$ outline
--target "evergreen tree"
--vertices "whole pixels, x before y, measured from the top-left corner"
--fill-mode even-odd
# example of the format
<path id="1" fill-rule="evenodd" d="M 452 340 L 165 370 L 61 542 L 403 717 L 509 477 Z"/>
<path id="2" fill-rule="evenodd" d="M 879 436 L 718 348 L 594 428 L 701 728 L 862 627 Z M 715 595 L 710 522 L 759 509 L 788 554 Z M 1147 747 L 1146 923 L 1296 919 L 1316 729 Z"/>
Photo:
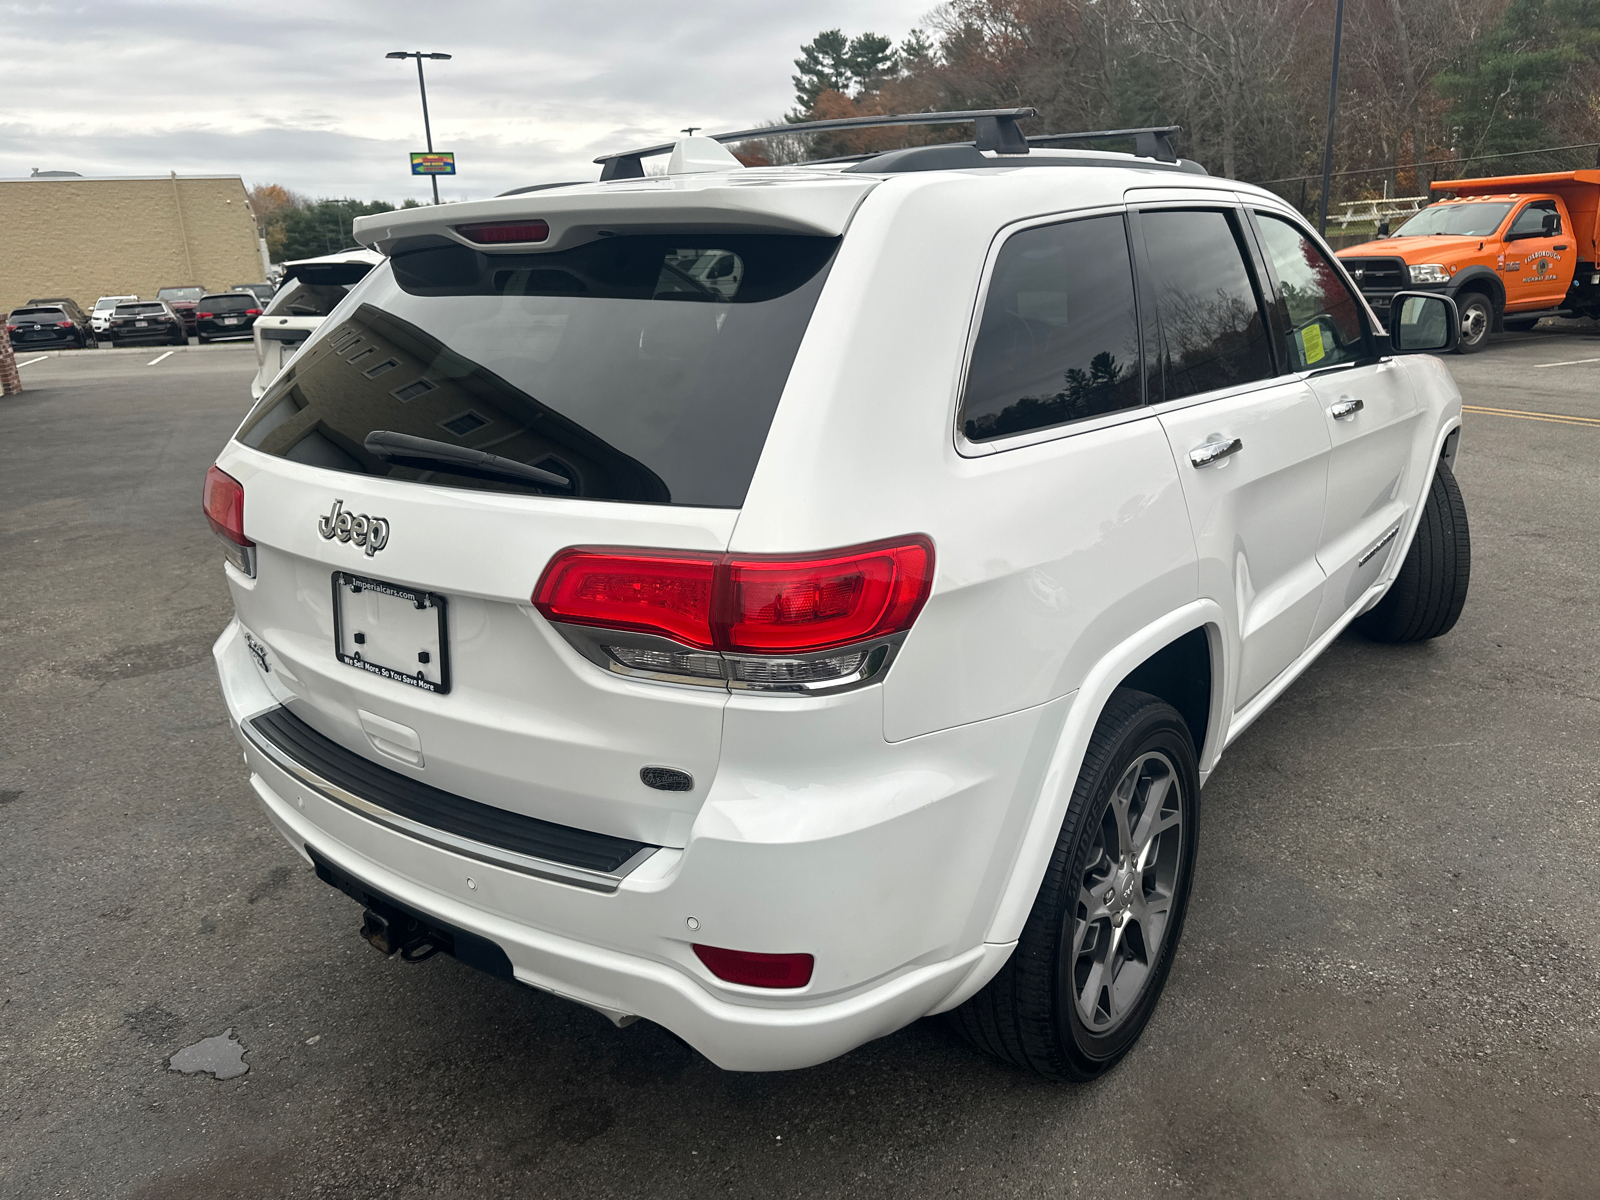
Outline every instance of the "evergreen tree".
<path id="1" fill-rule="evenodd" d="M 1590 131 L 1569 125 L 1582 114 L 1579 96 L 1589 90 L 1580 83 L 1600 65 L 1600 0 L 1511 0 L 1497 24 L 1476 41 L 1456 70 L 1440 74 L 1435 85 L 1450 102 L 1445 125 L 1460 131 L 1459 152 L 1464 156 L 1524 150 L 1580 138 L 1575 135 Z M 1468 163 L 1469 174 L 1495 173 L 1505 168 L 1502 162 L 1476 168 Z"/>
<path id="2" fill-rule="evenodd" d="M 839 28 L 820 32 L 814 40 L 801 47 L 801 57 L 793 61 L 800 73 L 792 77 L 796 93 L 797 107 L 790 120 L 806 120 L 816 105 L 818 96 L 825 91 L 834 91 L 846 96 L 860 90 L 876 90 L 885 80 L 897 74 L 900 59 L 891 39 L 871 32 L 864 33 L 852 39 L 846 37 Z"/>
<path id="3" fill-rule="evenodd" d="M 350 199 L 324 199 L 282 213 L 283 235 L 281 262 L 330 254 L 355 245 L 351 225 L 356 217 L 393 210 L 394 206 L 383 201 L 363 202 Z"/>
<path id="4" fill-rule="evenodd" d="M 819 93 L 829 90 L 844 93 L 848 91 L 851 77 L 848 40 L 840 29 L 820 32 L 815 39 L 801 48 L 801 57 L 793 61 L 800 73 L 792 77 L 797 103 L 795 119 L 805 119 L 814 106 Z"/>

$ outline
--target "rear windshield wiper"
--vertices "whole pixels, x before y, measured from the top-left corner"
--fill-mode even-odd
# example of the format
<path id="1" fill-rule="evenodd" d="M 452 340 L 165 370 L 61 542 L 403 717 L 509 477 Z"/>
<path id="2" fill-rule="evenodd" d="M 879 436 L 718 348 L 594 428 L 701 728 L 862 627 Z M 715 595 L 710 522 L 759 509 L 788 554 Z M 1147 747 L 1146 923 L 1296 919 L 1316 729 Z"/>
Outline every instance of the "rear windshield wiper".
<path id="1" fill-rule="evenodd" d="M 571 480 L 559 474 L 487 452 L 387 430 L 376 430 L 367 435 L 362 444 L 368 452 L 383 460 L 424 470 L 454 470 L 463 473 L 489 474 L 565 488 L 571 488 Z"/>

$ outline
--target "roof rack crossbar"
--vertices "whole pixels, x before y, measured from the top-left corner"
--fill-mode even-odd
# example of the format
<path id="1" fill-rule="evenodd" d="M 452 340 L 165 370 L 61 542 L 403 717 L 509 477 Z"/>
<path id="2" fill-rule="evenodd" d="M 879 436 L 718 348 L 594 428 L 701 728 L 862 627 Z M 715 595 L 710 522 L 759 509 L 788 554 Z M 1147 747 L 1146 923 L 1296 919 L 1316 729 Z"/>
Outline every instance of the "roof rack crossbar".
<path id="1" fill-rule="evenodd" d="M 1135 141 L 1134 156 L 1150 158 L 1165 162 L 1177 162 L 1178 158 L 1171 144 L 1171 137 L 1182 130 L 1182 126 L 1138 127 L 1123 129 L 1039 135 L 1029 135 L 1027 143 L 1043 145 L 1058 142 L 1083 141 L 1100 141 L 1133 137 Z"/>
<path id="2" fill-rule="evenodd" d="M 802 122 L 708 135 L 712 140 L 723 144 L 796 133 L 817 133 L 867 128 L 974 122 L 976 148 L 1003 154 L 1027 154 L 1029 139 L 1024 137 L 1015 122 L 1038 115 L 1033 107 L 871 116 Z M 602 166 L 601 180 L 644 177 L 643 158 L 671 153 L 676 143 L 670 142 L 639 149 L 603 155 L 593 161 Z M 1099 135 L 1070 135 L 1078 137 Z"/>

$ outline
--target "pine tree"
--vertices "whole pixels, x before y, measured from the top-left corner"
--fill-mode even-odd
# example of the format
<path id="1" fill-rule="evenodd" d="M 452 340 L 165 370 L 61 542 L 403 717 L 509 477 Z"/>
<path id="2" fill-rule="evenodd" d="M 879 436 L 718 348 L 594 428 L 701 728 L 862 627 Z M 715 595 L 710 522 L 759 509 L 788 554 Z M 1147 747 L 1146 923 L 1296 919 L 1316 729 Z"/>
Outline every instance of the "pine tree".
<path id="1" fill-rule="evenodd" d="M 1460 131 L 1459 151 L 1465 157 L 1532 149 L 1576 138 L 1593 130 L 1572 127 L 1573 120 L 1581 115 L 1580 81 L 1600 64 L 1600 0 L 1511 0 L 1498 23 L 1475 43 L 1456 70 L 1443 73 L 1435 80 L 1439 91 L 1451 101 L 1445 124 Z M 1468 174 L 1495 173 L 1505 164 L 1484 164 L 1481 171 L 1467 163 Z"/>

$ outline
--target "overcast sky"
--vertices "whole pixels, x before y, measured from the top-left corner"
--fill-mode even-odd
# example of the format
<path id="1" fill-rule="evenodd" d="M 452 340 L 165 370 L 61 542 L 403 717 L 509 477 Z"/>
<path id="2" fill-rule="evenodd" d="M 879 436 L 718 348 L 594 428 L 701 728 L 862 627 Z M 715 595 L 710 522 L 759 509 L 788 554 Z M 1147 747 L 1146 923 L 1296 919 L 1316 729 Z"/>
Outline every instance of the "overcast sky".
<path id="1" fill-rule="evenodd" d="M 0 2 L 5 47 L 0 79 L 0 179 L 26 177 L 34 167 L 90 175 L 239 173 L 248 185 L 274 182 L 311 196 L 399 200 L 427 196 L 427 180 L 410 177 L 407 152 L 424 148 L 415 63 L 384 59 L 388 50 L 445 51 L 455 58 L 425 65 L 435 148 L 456 152 L 459 176 L 441 180 L 442 199 L 474 199 L 533 182 L 596 178 L 595 154 L 668 138 L 685 125 L 731 130 L 780 116 L 793 106 L 792 63 L 801 45 L 826 28 L 878 32 L 900 41 L 933 6 L 934 0 L 677 0 L 435 0 L 236 0 L 232 1 L 102 0 L 90 4 Z"/>

